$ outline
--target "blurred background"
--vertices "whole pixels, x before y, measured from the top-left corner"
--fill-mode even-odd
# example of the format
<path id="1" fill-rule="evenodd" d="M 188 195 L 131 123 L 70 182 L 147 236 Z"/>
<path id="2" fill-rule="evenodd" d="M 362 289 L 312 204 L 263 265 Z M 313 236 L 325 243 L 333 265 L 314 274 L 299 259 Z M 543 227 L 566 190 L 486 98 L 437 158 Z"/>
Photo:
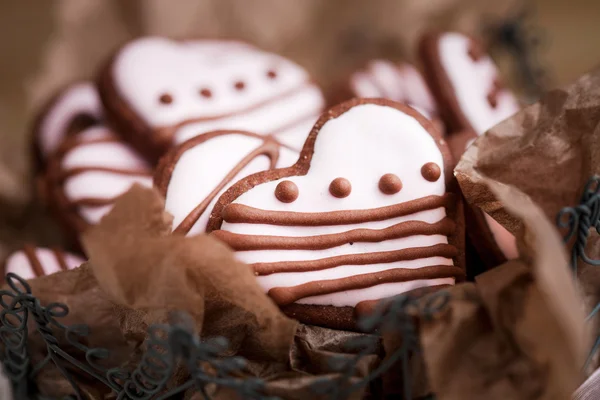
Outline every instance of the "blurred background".
<path id="1" fill-rule="evenodd" d="M 566 84 L 600 63 L 600 0 L 588 0 L 273 0 L 0 0 L 0 170 L 0 244 L 0 259 L 8 248 L 30 239 L 44 243 L 53 242 L 56 230 L 48 228 L 42 216 L 31 202 L 30 131 L 36 111 L 57 89 L 74 80 L 93 77 L 97 68 L 120 44 L 138 35 L 156 34 L 179 38 L 200 37 L 241 39 L 286 56 L 307 68 L 327 92 L 346 75 L 374 57 L 413 61 L 416 41 L 423 32 L 430 29 L 451 29 L 473 34 L 488 43 L 506 78 L 526 102 L 532 102 L 545 90 Z"/>

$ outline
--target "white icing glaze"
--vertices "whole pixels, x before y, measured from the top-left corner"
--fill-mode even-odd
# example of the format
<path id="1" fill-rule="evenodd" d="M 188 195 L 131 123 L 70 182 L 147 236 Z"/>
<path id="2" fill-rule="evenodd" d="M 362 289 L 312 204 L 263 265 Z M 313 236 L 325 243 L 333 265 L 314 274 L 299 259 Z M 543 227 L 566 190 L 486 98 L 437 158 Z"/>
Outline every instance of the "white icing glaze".
<path id="1" fill-rule="evenodd" d="M 165 205 L 166 210 L 174 216 L 173 228 L 177 227 L 189 213 L 207 197 L 236 165 L 252 152 L 264 144 L 263 139 L 238 133 L 232 132 L 211 138 L 187 150 L 178 160 L 173 170 L 167 190 Z M 270 165 L 270 160 L 265 154 L 255 158 L 240 171 L 210 203 L 206 210 L 187 233 L 191 235 L 205 232 L 207 222 L 211 211 L 221 194 L 237 181 L 251 174 L 269 169 Z M 276 167 L 284 167 L 292 165 L 298 159 L 298 153 L 285 147 L 280 147 L 278 161 Z"/>
<path id="2" fill-rule="evenodd" d="M 102 118 L 102 109 L 96 89 L 91 82 L 84 82 L 73 85 L 60 95 L 50 107 L 40 122 L 38 135 L 39 145 L 41 150 L 42 156 L 46 157 L 52 154 L 59 146 L 65 138 L 67 128 L 76 116 L 84 114 L 99 120 Z"/>
<path id="3" fill-rule="evenodd" d="M 5 273 L 11 272 L 16 274 L 25 279 L 32 279 L 36 277 L 36 275 L 28 258 L 25 252 L 22 250 L 14 253 L 7 258 L 5 266 Z M 45 275 L 49 275 L 58 272 L 62 270 L 59 261 L 56 257 L 55 253 L 50 249 L 46 248 L 35 248 L 35 255 L 38 259 L 44 271 Z M 73 254 L 61 251 L 68 269 L 73 269 L 79 266 L 86 261 L 82 258 Z"/>
<path id="4" fill-rule="evenodd" d="M 392 107 L 366 104 L 356 106 L 339 116 L 326 122 L 318 134 L 309 171 L 306 175 L 284 178 L 259 185 L 238 197 L 233 203 L 266 210 L 304 212 L 321 212 L 345 210 L 362 210 L 393 205 L 433 195 L 444 195 L 446 191 L 443 175 L 444 160 L 434 140 L 416 119 Z M 256 250 L 235 252 L 238 258 L 246 263 L 312 260 L 340 255 L 361 254 L 435 245 L 448 243 L 446 235 L 420 235 L 371 243 L 357 242 L 321 250 Z M 282 272 L 256 277 L 266 292 L 275 287 L 289 287 L 308 282 L 340 278 L 396 268 L 412 269 L 434 265 L 453 265 L 452 259 L 437 256 L 414 260 L 372 265 L 344 265 L 320 271 L 304 272 Z M 221 229 L 239 234 L 295 237 L 343 232 L 358 228 L 381 229 L 403 221 L 439 222 L 447 215 L 442 207 L 388 220 L 350 225 L 303 227 L 223 222 Z M 353 306 L 364 300 L 375 300 L 404 292 L 413 288 L 454 282 L 454 277 L 421 281 L 391 283 L 362 289 L 304 298 L 299 303 L 344 306 Z M 296 183 L 300 196 L 292 203 L 281 203 L 274 195 L 275 188 L 284 179 Z M 380 177 L 388 173 L 396 174 L 403 182 L 403 190 L 393 195 L 384 194 L 377 188 Z M 337 177 L 347 178 L 352 186 L 352 192 L 346 198 L 334 198 L 328 190 L 330 182 Z M 434 182 L 425 181 L 421 173 L 421 166 L 432 161 L 440 167 L 442 177 Z"/>
<path id="5" fill-rule="evenodd" d="M 112 71 L 115 85 L 123 98 L 138 115 L 152 128 L 162 128 L 185 124 L 175 133 L 175 142 L 180 143 L 198 134 L 217 129 L 241 129 L 255 131 L 260 134 L 270 134 L 294 121 L 300 116 L 318 115 L 324 104 L 324 99 L 319 89 L 311 83 L 308 75 L 301 67 L 282 57 L 262 51 L 246 44 L 232 42 L 198 41 L 179 42 L 157 37 L 146 37 L 131 42 L 122 49 L 115 60 Z M 162 94 L 169 94 L 173 100 L 170 104 L 163 104 L 158 100 Z M 199 94 L 202 89 L 209 89 L 212 95 L 209 99 Z M 244 90 L 236 90 L 235 82 L 244 82 Z M 273 80 L 267 75 L 269 71 L 275 71 L 277 75 Z M 298 141 L 303 142 L 308 132 L 301 132 L 304 136 Z M 212 119 L 197 124 L 197 119 Z"/>
<path id="6" fill-rule="evenodd" d="M 364 71 L 360 71 L 352 75 L 350 79 L 350 85 L 351 89 L 356 96 L 365 98 L 370 97 L 379 97 L 405 103 L 416 109 L 421 113 L 429 118 L 434 117 L 437 113 L 437 109 L 434 100 L 424 79 L 420 73 L 414 66 L 404 63 L 398 65 L 386 60 L 374 60 L 369 63 Z"/>
<path id="7" fill-rule="evenodd" d="M 126 192 L 135 182 L 148 187 L 152 186 L 151 167 L 127 145 L 120 141 L 107 127 L 97 126 L 87 129 L 78 135 L 78 144 L 66 153 L 61 161 L 61 168 L 64 172 L 81 167 L 92 168 L 90 170 L 71 176 L 64 181 L 64 194 L 71 201 L 89 198 L 112 199 Z M 89 224 L 96 224 L 112 207 L 112 205 L 99 207 L 79 206 L 79 213 Z M 107 168 L 142 171 L 148 174 L 143 176 L 131 173 L 125 174 L 107 171 L 94 170 L 94 168 Z M 91 141 L 99 139 L 113 139 L 107 143 L 95 143 Z"/>
<path id="8" fill-rule="evenodd" d="M 515 97 L 507 90 L 502 90 L 498 95 L 496 108 L 491 107 L 487 99 L 488 94 L 492 91 L 494 81 L 498 75 L 497 67 L 489 56 L 485 55 L 476 61 L 472 60 L 468 53 L 471 43 L 471 39 L 461 34 L 455 33 L 446 33 L 440 37 L 438 44 L 439 55 L 441 64 L 445 71 L 454 90 L 457 101 L 463 113 L 477 134 L 481 135 L 495 125 L 519 111 L 519 105 Z"/>

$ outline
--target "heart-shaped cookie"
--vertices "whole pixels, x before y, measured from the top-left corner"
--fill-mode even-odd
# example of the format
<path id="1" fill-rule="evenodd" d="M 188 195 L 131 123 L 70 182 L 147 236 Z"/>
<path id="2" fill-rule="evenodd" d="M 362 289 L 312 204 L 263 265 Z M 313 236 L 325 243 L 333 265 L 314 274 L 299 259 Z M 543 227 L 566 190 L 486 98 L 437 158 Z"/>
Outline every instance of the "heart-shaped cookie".
<path id="1" fill-rule="evenodd" d="M 148 187 L 152 186 L 152 167 L 126 143 L 110 129 L 100 124 L 89 128 L 66 140 L 48 163 L 48 169 L 41 188 L 54 213 L 74 239 L 90 226 L 99 222 L 102 217 L 110 211 L 116 198 L 126 192 L 135 182 Z"/>
<path id="2" fill-rule="evenodd" d="M 354 307 L 366 308 L 377 300 L 416 289 L 449 285 L 464 277 L 462 216 L 452 171 L 453 160 L 445 143 L 429 121 L 412 108 L 391 101 L 379 99 L 355 99 L 332 108 L 320 118 L 311 132 L 297 162 L 291 167 L 258 173 L 235 184 L 219 198 L 208 223 L 209 231 L 236 251 L 237 257 L 251 266 L 264 290 L 289 314 L 305 322 L 339 328 L 354 328 Z"/>
<path id="3" fill-rule="evenodd" d="M 447 139 L 454 158 L 458 161 L 466 149 L 476 138 L 498 123 L 519 111 L 519 103 L 511 91 L 503 86 L 494 62 L 485 52 L 481 43 L 470 37 L 456 33 L 449 32 L 424 35 L 421 44 L 421 56 L 427 80 L 440 107 L 440 112 L 448 126 L 453 129 L 448 135 Z M 467 207 L 465 214 L 467 227 L 467 232 L 479 255 L 488 268 L 496 266 L 508 260 L 518 257 L 518 252 L 515 237 L 496 221 L 479 209 Z"/>
<path id="4" fill-rule="evenodd" d="M 65 138 L 76 134 L 88 127 L 99 123 L 104 118 L 98 93 L 91 82 L 78 82 L 67 86 L 50 99 L 39 114 L 34 125 L 33 138 L 34 158 L 37 164 L 35 169 L 42 169 L 51 155 L 58 149 Z"/>
<path id="5" fill-rule="evenodd" d="M 243 131 L 216 131 L 199 135 L 173 148 L 161 159 L 154 176 L 154 184 L 165 198 L 165 209 L 174 216 L 173 225 L 174 232 L 184 234 L 195 234 L 205 232 L 210 213 L 219 197 L 224 192 L 233 184 L 239 180 L 257 172 L 291 165 L 297 160 L 298 152 L 282 145 L 274 139 Z"/>
<path id="6" fill-rule="evenodd" d="M 128 43 L 118 51 L 99 77 L 99 90 L 109 118 L 124 136 L 139 150 L 156 159 L 171 146 L 179 144 L 199 134 L 221 129 L 246 130 L 274 137 L 283 144 L 300 149 L 310 128 L 321 113 L 324 103 L 322 94 L 303 68 L 280 56 L 260 50 L 250 45 L 238 42 L 203 40 L 177 41 L 156 37 L 146 37 Z"/>

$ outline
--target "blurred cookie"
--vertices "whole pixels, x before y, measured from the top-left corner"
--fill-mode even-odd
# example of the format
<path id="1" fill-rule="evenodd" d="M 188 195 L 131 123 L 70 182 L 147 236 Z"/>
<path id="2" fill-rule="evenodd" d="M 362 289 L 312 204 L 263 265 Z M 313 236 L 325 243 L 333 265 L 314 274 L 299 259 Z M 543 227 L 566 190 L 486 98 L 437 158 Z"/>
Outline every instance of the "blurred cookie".
<path id="1" fill-rule="evenodd" d="M 138 183 L 148 187 L 152 186 L 152 168 L 146 161 L 109 129 L 104 126 L 94 126 L 66 140 L 49 162 L 48 169 L 44 182 L 47 199 L 55 214 L 66 227 L 69 232 L 76 236 L 92 225 L 98 223 L 102 217 L 110 211 L 116 198 L 127 191 L 133 184 Z"/>
<path id="2" fill-rule="evenodd" d="M 147 37 L 130 42 L 120 49 L 100 74 L 98 82 L 101 97 L 109 118 L 131 144 L 152 159 L 156 159 L 171 147 L 203 133 L 220 129 L 253 131 L 260 135 L 274 137 L 282 144 L 299 150 L 312 126 L 325 106 L 322 94 L 303 68 L 280 56 L 260 50 L 250 45 L 238 42 L 202 40 L 177 41 L 156 37 Z"/>
<path id="3" fill-rule="evenodd" d="M 42 276 L 49 275 L 61 271 L 73 269 L 83 264 L 85 260 L 79 256 L 56 248 L 49 248 L 37 247 L 30 245 L 25 245 L 22 250 L 16 252 L 8 257 L 4 265 L 4 274 L 13 273 L 25 279 L 31 279 Z"/>
<path id="4" fill-rule="evenodd" d="M 463 263 L 464 236 L 460 206 L 452 171 L 453 162 L 447 147 L 431 123 L 412 108 L 384 99 L 355 99 L 339 105 L 323 114 L 311 132 L 297 162 L 292 167 L 262 172 L 241 180 L 220 197 L 210 217 L 207 230 L 235 250 L 238 258 L 252 267 L 261 286 L 285 312 L 307 323 L 342 329 L 354 329 L 354 309 L 368 309 L 377 300 L 417 289 L 451 285 L 464 278 Z"/>
<path id="5" fill-rule="evenodd" d="M 420 44 L 420 55 L 426 80 L 438 105 L 440 114 L 451 132 L 472 131 L 480 135 L 498 123 L 519 111 L 520 107 L 517 100 L 510 90 L 507 90 L 500 79 L 496 65 L 477 40 L 459 33 L 448 32 L 425 35 Z"/>
<path id="6" fill-rule="evenodd" d="M 165 209 L 174 216 L 173 225 L 174 232 L 184 234 L 204 233 L 210 213 L 220 195 L 240 179 L 261 171 L 292 165 L 298 159 L 298 152 L 281 145 L 274 139 L 243 131 L 217 131 L 199 135 L 171 149 L 161 160 L 155 174 L 154 184 L 165 197 Z"/>
<path id="7" fill-rule="evenodd" d="M 454 157 L 458 161 L 467 148 L 476 138 L 498 123 L 519 111 L 520 107 L 514 94 L 502 85 L 494 62 L 484 51 L 482 45 L 474 39 L 461 34 L 448 32 L 431 34 L 424 36 L 420 47 L 422 61 L 428 82 L 440 108 L 440 113 L 451 130 L 446 138 Z M 509 259 L 518 258 L 518 252 L 515 237 L 496 221 L 479 209 L 467 207 L 465 213 L 468 235 L 487 267 L 496 266 Z"/>
<path id="8" fill-rule="evenodd" d="M 354 97 L 363 98 L 383 98 L 406 104 L 414 108 L 424 116 L 433 121 L 437 129 L 443 134 L 445 129 L 439 117 L 437 107 L 428 87 L 421 73 L 413 65 L 406 63 L 394 63 L 390 61 L 377 59 L 369 62 L 364 69 L 357 71 L 350 75 L 346 84 L 345 97 L 338 93 L 337 100 L 347 100 Z"/>
<path id="9" fill-rule="evenodd" d="M 69 85 L 54 96 L 41 111 L 34 124 L 33 139 L 34 156 L 37 164 L 36 170 L 41 169 L 46 163 L 49 157 L 53 155 L 67 137 L 74 135 L 88 127 L 100 123 L 103 117 L 102 109 L 99 97 L 94 85 L 90 82 L 80 82 Z"/>

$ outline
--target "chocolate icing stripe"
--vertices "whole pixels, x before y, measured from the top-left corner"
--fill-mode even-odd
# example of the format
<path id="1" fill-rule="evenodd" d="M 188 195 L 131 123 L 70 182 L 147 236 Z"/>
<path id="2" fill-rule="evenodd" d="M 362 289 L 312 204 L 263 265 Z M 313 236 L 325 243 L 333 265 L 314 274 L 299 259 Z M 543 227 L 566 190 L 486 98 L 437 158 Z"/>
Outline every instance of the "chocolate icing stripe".
<path id="1" fill-rule="evenodd" d="M 223 220 L 229 223 L 245 223 L 287 226 L 314 226 L 354 224 L 384 220 L 408 215 L 451 205 L 453 200 L 453 194 L 447 193 L 442 196 L 432 195 L 402 203 L 379 208 L 359 210 L 347 210 L 315 213 L 307 212 L 276 211 L 259 209 L 244 205 L 235 203 L 226 206 L 222 214 Z"/>
<path id="2" fill-rule="evenodd" d="M 279 157 L 279 151 L 277 142 L 268 139 L 264 144 L 250 153 L 239 162 L 219 183 L 214 190 L 209 193 L 202 201 L 202 202 L 191 211 L 174 230 L 174 233 L 187 234 L 193 226 L 198 220 L 212 201 L 236 176 L 241 170 L 256 158 L 262 155 L 266 155 L 270 160 L 270 169 L 274 169 Z"/>
<path id="3" fill-rule="evenodd" d="M 69 269 L 65 259 L 65 255 L 64 254 L 61 250 L 55 248 L 51 248 L 52 252 L 57 262 L 61 269 L 61 270 L 65 271 Z"/>
<path id="4" fill-rule="evenodd" d="M 236 251 L 259 250 L 320 250 L 340 246 L 352 242 L 381 242 L 386 240 L 402 238 L 417 235 L 441 235 L 448 236 L 454 232 L 455 224 L 450 218 L 445 218 L 433 224 L 420 221 L 408 221 L 393 225 L 384 229 L 355 229 L 339 233 L 299 237 L 295 237 L 239 234 L 220 230 L 211 233 Z"/>
<path id="5" fill-rule="evenodd" d="M 312 82 L 307 81 L 303 84 L 289 90 L 276 96 L 255 104 L 242 110 L 238 110 L 233 112 L 207 117 L 191 118 L 177 123 L 173 125 L 162 127 L 155 129 L 157 135 L 161 137 L 172 139 L 178 130 L 185 126 L 193 123 L 206 122 L 242 115 L 256 110 L 271 104 L 278 102 L 287 97 L 290 97 L 305 90 L 312 85 Z"/>
<path id="6" fill-rule="evenodd" d="M 63 143 L 59 149 L 57 154 L 63 156 L 75 148 L 82 146 L 92 145 L 97 144 L 109 144 L 116 143 L 120 144 L 124 143 L 116 136 L 109 133 L 108 135 L 96 138 L 90 139 L 85 139 L 80 136 L 75 136 L 67 138 Z"/>
<path id="7" fill-rule="evenodd" d="M 26 245 L 23 247 L 23 251 L 27 258 L 31 266 L 33 272 L 36 277 L 45 276 L 45 271 L 37 255 L 36 250 L 32 245 Z"/>
<path id="8" fill-rule="evenodd" d="M 71 205 L 79 207 L 100 207 L 113 204 L 116 201 L 117 197 L 103 198 L 98 198 L 91 197 L 87 198 L 83 198 L 76 200 L 71 201 Z"/>
<path id="9" fill-rule="evenodd" d="M 286 261 L 250 264 L 254 272 L 258 276 L 269 275 L 274 273 L 295 272 L 303 272 L 316 271 L 333 268 L 346 265 L 363 265 L 382 264 L 433 257 L 453 258 L 458 255 L 458 250 L 455 246 L 448 244 L 437 244 L 432 246 L 408 248 L 391 251 L 340 255 L 326 258 L 312 260 Z"/>
<path id="10" fill-rule="evenodd" d="M 379 306 L 382 302 L 389 306 L 393 298 L 386 298 L 388 299 L 366 300 L 362 301 L 356 304 L 354 308 L 354 314 L 358 317 L 368 315 L 375 311 Z M 453 285 L 445 284 L 440 285 L 427 286 L 415 289 L 407 293 L 410 297 L 414 298 L 418 298 L 437 291 L 443 289 L 451 287 Z"/>
<path id="11" fill-rule="evenodd" d="M 152 178 L 152 174 L 150 171 L 143 169 L 136 169 L 116 168 L 96 166 L 89 166 L 87 167 L 77 167 L 66 170 L 62 172 L 58 178 L 61 182 L 65 180 L 74 176 L 88 172 L 104 172 L 114 174 L 129 176 L 136 176 Z"/>
<path id="12" fill-rule="evenodd" d="M 460 268 L 455 266 L 441 265 L 430 266 L 414 269 L 396 268 L 373 273 L 357 275 L 344 278 L 309 282 L 304 284 L 290 287 L 276 287 L 269 290 L 268 294 L 278 305 L 283 306 L 288 305 L 304 298 L 334 293 L 351 290 L 362 289 L 386 283 L 393 283 L 420 280 L 424 280 L 446 278 L 460 278 L 464 277 L 464 271 Z"/>

